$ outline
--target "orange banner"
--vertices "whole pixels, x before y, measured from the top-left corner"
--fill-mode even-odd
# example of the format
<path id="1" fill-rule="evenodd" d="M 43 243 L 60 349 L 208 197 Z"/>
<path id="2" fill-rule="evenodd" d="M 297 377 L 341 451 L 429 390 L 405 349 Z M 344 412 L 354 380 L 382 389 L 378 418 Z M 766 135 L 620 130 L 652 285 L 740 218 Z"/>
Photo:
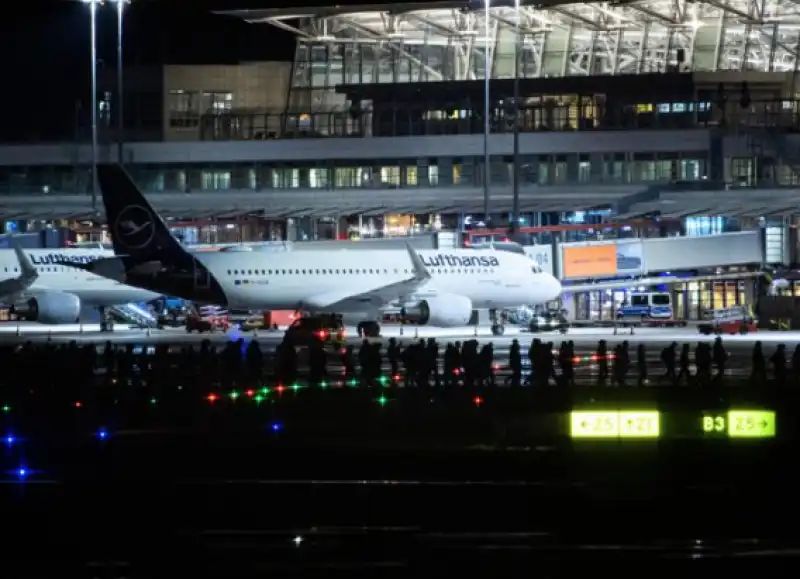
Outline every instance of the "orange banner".
<path id="1" fill-rule="evenodd" d="M 589 278 L 613 276 L 617 274 L 617 252 L 616 245 L 612 244 L 581 247 L 563 247 L 563 273 L 565 278 Z"/>

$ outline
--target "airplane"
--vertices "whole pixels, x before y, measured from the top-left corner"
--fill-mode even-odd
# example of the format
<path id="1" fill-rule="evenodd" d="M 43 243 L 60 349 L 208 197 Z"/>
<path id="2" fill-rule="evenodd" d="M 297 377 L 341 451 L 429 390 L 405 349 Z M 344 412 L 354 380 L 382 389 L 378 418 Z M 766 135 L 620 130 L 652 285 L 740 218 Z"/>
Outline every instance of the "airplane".
<path id="1" fill-rule="evenodd" d="M 416 251 L 409 246 L 404 250 L 309 250 L 301 252 L 189 252 L 173 235 L 121 165 L 98 165 L 98 177 L 116 257 L 75 265 L 119 282 L 163 295 L 170 295 L 195 302 L 245 310 L 290 310 L 341 314 L 346 323 L 373 322 L 376 332 L 381 309 L 394 302 L 402 303 L 405 310 L 417 311 L 419 323 L 444 327 L 467 325 L 475 309 L 489 309 L 493 320 L 493 332 L 502 334 L 503 328 L 497 311 L 526 304 L 545 304 L 561 295 L 561 285 L 557 279 L 534 264 L 528 256 L 495 250 L 451 249 Z"/>
<path id="2" fill-rule="evenodd" d="M 68 266 L 72 264 L 83 264 L 114 255 L 111 251 L 71 249 L 21 249 L 14 242 L 14 250 L 0 250 L 0 300 L 12 306 L 12 311 L 30 321 L 35 321 L 45 324 L 70 324 L 79 322 L 82 307 L 96 307 L 104 314 L 106 308 L 157 299 L 160 295 L 149 291 L 121 284 L 115 281 L 93 274 L 89 271 Z"/>

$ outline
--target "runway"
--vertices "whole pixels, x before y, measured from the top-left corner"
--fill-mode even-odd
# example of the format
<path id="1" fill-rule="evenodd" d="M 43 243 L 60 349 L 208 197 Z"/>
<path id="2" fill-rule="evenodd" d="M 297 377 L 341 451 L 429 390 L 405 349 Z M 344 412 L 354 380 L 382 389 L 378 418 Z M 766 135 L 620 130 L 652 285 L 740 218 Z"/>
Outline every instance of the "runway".
<path id="1" fill-rule="evenodd" d="M 615 334 L 612 328 L 575 328 L 564 334 L 557 332 L 541 332 L 534 334 L 515 326 L 507 326 L 503 337 L 492 336 L 489 327 L 471 327 L 445 328 L 400 326 L 383 325 L 381 338 L 386 339 L 393 337 L 404 342 L 432 337 L 443 343 L 459 340 L 477 339 L 483 342 L 490 340 L 499 348 L 507 348 L 513 339 L 518 339 L 523 345 L 527 344 L 535 337 L 558 344 L 563 340 L 573 340 L 578 347 L 593 347 L 601 339 L 613 344 L 627 340 L 630 344 L 666 345 L 674 341 L 680 343 L 705 341 L 712 342 L 716 336 L 703 336 L 694 328 L 637 328 L 632 335 L 629 329 L 621 329 Z M 283 331 L 240 332 L 237 328 L 226 333 L 202 334 L 188 334 L 182 327 L 148 331 L 117 326 L 114 332 L 101 332 L 98 324 L 46 326 L 34 323 L 0 323 L 0 343 L 20 343 L 25 341 L 62 343 L 74 341 L 81 343 L 91 342 L 101 344 L 109 340 L 119 344 L 149 344 L 168 343 L 177 345 L 198 344 L 205 340 L 220 344 L 236 339 L 255 340 L 266 345 L 275 344 L 283 338 Z M 800 331 L 760 331 L 754 334 L 722 336 L 727 345 L 749 346 L 759 339 L 768 350 L 780 343 L 792 349 L 800 343 Z M 348 343 L 359 343 L 355 327 L 347 327 Z"/>

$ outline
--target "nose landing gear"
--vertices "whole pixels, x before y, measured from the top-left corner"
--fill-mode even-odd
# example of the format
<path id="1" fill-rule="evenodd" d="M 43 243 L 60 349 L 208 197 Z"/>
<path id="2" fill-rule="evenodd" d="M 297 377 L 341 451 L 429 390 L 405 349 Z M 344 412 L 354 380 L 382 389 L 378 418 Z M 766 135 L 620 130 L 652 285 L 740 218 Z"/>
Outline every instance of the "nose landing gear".
<path id="1" fill-rule="evenodd" d="M 498 310 L 494 309 L 490 309 L 489 314 L 491 322 L 491 329 L 492 335 L 496 336 L 500 336 L 504 335 L 505 326 L 504 325 L 504 316 L 498 313 Z"/>

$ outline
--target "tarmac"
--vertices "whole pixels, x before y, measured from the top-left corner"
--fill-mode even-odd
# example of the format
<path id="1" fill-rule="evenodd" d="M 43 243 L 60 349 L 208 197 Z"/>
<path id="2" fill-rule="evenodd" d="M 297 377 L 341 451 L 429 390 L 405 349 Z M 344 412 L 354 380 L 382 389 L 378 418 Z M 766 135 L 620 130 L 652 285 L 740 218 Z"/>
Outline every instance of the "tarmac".
<path id="1" fill-rule="evenodd" d="M 424 326 L 419 327 L 382 325 L 382 338 L 395 337 L 405 342 L 413 340 L 434 337 L 441 341 L 477 339 L 483 342 L 490 340 L 499 348 L 507 348 L 513 339 L 519 339 L 523 345 L 527 344 L 535 337 L 558 344 L 563 340 L 573 340 L 577 347 L 594 347 L 600 339 L 612 344 L 627 340 L 630 344 L 666 345 L 674 341 L 680 343 L 705 341 L 712 342 L 716 336 L 703 336 L 694 328 L 637 328 L 631 333 L 631 328 L 619 329 L 616 334 L 612 328 L 572 328 L 565 334 L 554 332 L 541 332 L 534 334 L 515 326 L 507 326 L 504 336 L 493 336 L 488 327 L 474 327 L 440 328 Z M 262 330 L 255 332 L 243 332 L 235 328 L 225 333 L 188 334 L 184 328 L 155 329 L 151 330 L 131 329 L 117 324 L 114 332 L 101 332 L 98 324 L 79 324 L 48 326 L 29 322 L 19 323 L 0 323 L 0 344 L 19 343 L 26 341 L 63 343 L 73 341 L 80 343 L 105 343 L 108 339 L 118 344 L 149 344 L 167 343 L 177 345 L 199 344 L 206 339 L 217 345 L 236 339 L 255 340 L 264 345 L 275 344 L 283 338 L 283 331 Z M 759 331 L 748 335 L 724 335 L 723 339 L 726 345 L 744 349 L 760 339 L 767 351 L 781 343 L 792 349 L 800 343 L 800 331 Z M 359 343 L 355 327 L 348 327 L 346 331 L 349 343 Z"/>

